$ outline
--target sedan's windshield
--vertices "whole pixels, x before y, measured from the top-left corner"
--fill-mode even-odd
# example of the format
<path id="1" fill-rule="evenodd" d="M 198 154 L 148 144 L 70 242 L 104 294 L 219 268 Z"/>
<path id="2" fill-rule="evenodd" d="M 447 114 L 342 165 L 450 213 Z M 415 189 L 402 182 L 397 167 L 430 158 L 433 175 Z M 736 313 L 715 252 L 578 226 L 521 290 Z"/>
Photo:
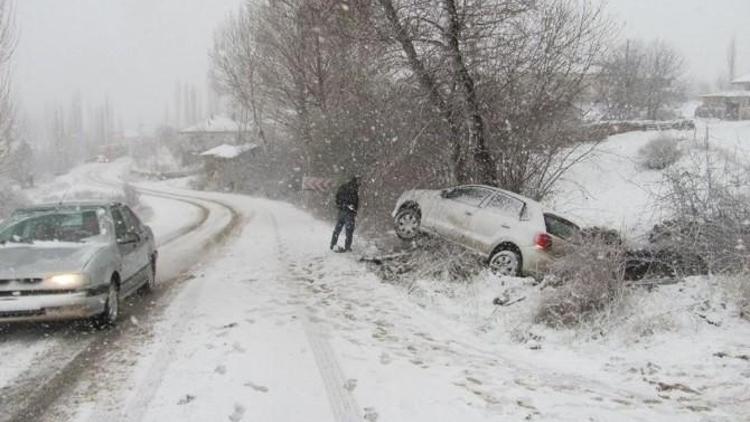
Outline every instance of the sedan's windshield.
<path id="1" fill-rule="evenodd" d="M 0 243 L 32 243 L 40 241 L 82 242 L 89 238 L 101 235 L 103 232 L 100 218 L 96 209 L 88 210 L 68 210 L 48 213 L 26 217 L 17 218 L 0 225 Z"/>

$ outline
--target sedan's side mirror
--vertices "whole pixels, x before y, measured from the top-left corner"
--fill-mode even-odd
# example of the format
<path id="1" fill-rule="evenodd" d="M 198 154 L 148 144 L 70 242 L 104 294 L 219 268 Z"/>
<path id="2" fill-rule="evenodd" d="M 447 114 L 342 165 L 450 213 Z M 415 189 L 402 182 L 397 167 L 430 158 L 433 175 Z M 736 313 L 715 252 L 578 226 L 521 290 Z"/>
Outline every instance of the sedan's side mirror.
<path id="1" fill-rule="evenodd" d="M 136 244 L 140 242 L 140 236 L 136 233 L 130 232 L 123 236 L 124 237 L 118 239 L 117 242 L 120 245 L 127 245 Z"/>

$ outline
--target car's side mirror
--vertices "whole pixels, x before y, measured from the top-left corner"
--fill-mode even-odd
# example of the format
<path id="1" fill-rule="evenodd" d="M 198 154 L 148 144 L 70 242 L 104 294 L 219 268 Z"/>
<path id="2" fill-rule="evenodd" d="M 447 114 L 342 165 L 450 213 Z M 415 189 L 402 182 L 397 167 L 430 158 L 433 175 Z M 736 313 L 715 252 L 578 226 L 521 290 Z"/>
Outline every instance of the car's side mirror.
<path id="1" fill-rule="evenodd" d="M 116 240 L 119 245 L 127 245 L 136 244 L 140 242 L 140 236 L 136 233 L 130 232 L 120 238 Z"/>

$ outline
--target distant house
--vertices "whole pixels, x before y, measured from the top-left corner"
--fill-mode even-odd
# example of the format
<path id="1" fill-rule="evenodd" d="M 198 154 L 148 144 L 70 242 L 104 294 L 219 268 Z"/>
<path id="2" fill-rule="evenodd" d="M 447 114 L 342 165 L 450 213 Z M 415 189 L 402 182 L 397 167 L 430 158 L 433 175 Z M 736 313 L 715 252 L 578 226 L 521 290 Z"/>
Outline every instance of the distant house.
<path id="1" fill-rule="evenodd" d="M 244 191 L 248 191 L 252 189 L 251 170 L 252 162 L 255 157 L 258 146 L 253 143 L 248 143 L 239 145 L 223 144 L 201 153 L 200 156 L 203 161 L 205 182 L 209 187 L 233 191 L 237 190 Z"/>
<path id="2" fill-rule="evenodd" d="M 213 116 L 208 119 L 196 125 L 183 129 L 178 132 L 179 140 L 183 154 L 182 160 L 186 164 L 193 163 L 199 159 L 199 155 L 203 152 L 224 145 L 241 145 L 247 143 L 250 133 L 245 126 L 225 116 Z"/>
<path id="3" fill-rule="evenodd" d="M 732 81 L 730 90 L 726 91 L 702 95 L 702 104 L 696 111 L 696 117 L 718 118 L 728 120 L 750 120 L 750 73 Z"/>

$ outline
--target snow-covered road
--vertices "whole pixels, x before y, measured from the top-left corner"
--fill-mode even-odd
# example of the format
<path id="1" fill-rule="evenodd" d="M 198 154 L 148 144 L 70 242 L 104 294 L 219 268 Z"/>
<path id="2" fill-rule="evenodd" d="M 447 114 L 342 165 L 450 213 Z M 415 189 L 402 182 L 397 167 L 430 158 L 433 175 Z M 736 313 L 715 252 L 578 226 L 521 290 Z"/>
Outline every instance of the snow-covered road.
<path id="1" fill-rule="evenodd" d="M 237 195 L 191 191 L 161 183 L 137 183 L 153 213 L 151 221 L 163 243 L 160 294 L 138 301 L 113 333 L 92 333 L 71 328 L 20 329 L 3 338 L 0 350 L 15 372 L 2 365 L 0 414 L 10 408 L 14 420 L 89 422 L 108 421 L 465 421 L 530 420 L 561 421 L 739 421 L 749 396 L 747 387 L 725 373 L 742 373 L 742 360 L 726 360 L 722 379 L 704 381 L 697 392 L 679 390 L 682 370 L 704 371 L 702 367 L 634 368 L 626 354 L 595 347 L 580 356 L 571 350 L 531 350 L 527 345 L 510 343 L 486 331 L 417 301 L 402 287 L 383 283 L 349 255 L 331 254 L 326 247 L 330 227 L 291 205 Z M 113 183 L 118 174 L 110 168 L 101 168 L 87 176 L 91 184 Z M 233 232 L 223 245 L 210 250 L 206 244 L 229 227 Z M 68 370 L 66 377 L 39 379 L 29 375 L 38 366 L 47 374 Z M 84 354 L 74 371 L 66 361 L 75 352 Z M 25 391 L 41 402 L 17 406 Z M 173 234 L 197 224 L 198 229 L 175 239 Z M 654 349 L 654 354 L 670 349 L 666 346 Z M 749 330 L 739 327 L 737 333 L 745 335 Z M 179 268 L 191 270 L 177 277 Z M 737 341 L 737 351 L 746 345 Z"/>

